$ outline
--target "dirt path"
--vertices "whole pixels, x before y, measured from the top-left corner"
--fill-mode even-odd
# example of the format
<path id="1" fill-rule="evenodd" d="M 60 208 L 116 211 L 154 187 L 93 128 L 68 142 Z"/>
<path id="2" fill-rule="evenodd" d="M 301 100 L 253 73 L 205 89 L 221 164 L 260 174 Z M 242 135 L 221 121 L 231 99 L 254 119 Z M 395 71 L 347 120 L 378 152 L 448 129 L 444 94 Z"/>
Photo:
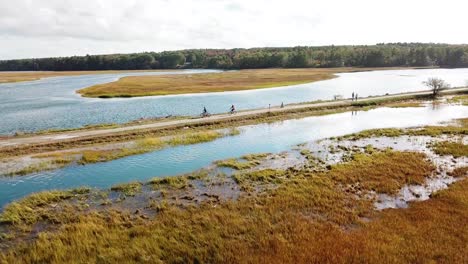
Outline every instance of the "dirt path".
<path id="1" fill-rule="evenodd" d="M 16 146 L 30 144 L 47 143 L 52 141 L 57 142 L 63 141 L 63 140 L 106 135 L 137 130 L 167 128 L 177 126 L 207 123 L 215 121 L 228 120 L 234 116 L 230 114 L 219 114 L 203 118 L 183 119 L 161 122 L 121 127 L 117 128 L 80 131 L 62 132 L 45 135 L 37 135 L 21 137 L 12 137 L 0 138 L 0 147 Z M 353 102 L 349 99 L 333 101 L 319 103 L 300 104 L 290 105 L 286 105 L 283 109 L 276 105 L 275 107 L 251 110 L 239 112 L 235 114 L 235 118 L 246 117 L 269 112 L 282 112 L 296 109 L 329 107 L 350 106 Z M 410 97 L 420 95 L 428 95 L 432 93 L 429 91 L 422 91 L 416 92 L 371 97 L 360 99 L 356 102 L 363 102 L 384 99 L 388 99 L 400 97 Z M 447 90 L 444 93 L 451 92 L 449 93 L 464 91 L 468 91 L 467 87 L 463 88 L 459 88 Z"/>

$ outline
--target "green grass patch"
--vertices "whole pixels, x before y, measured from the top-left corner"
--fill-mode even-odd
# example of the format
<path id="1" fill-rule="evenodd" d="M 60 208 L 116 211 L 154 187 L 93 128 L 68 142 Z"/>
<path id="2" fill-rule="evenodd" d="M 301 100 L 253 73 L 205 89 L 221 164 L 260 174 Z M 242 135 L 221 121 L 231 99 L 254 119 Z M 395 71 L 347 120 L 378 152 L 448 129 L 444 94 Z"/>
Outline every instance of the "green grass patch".
<path id="1" fill-rule="evenodd" d="M 172 176 L 168 177 L 164 177 L 162 178 L 156 177 L 149 181 L 149 184 L 155 186 L 153 187 L 158 188 L 166 186 L 178 189 L 182 189 L 187 187 L 188 185 L 188 178 L 185 176 Z"/>
<path id="2" fill-rule="evenodd" d="M 130 182 L 132 183 L 127 183 L 115 185 L 111 187 L 111 190 L 114 191 L 122 193 L 127 196 L 134 196 L 138 193 L 141 192 L 142 184 L 138 182 Z"/>
<path id="3" fill-rule="evenodd" d="M 441 155 L 451 155 L 456 158 L 461 157 L 467 157 L 468 155 L 468 145 L 466 145 L 461 142 L 445 141 L 441 141 L 443 142 L 437 142 L 433 144 L 432 143 L 432 148 L 436 154 Z"/>
<path id="4" fill-rule="evenodd" d="M 461 104 L 465 106 L 468 106 L 468 95 L 461 95 L 459 96 L 455 96 L 447 100 L 450 103 L 454 103 Z"/>
<path id="5" fill-rule="evenodd" d="M 269 169 L 265 169 L 263 170 L 253 171 L 249 172 L 237 173 L 233 175 L 233 177 L 236 182 L 237 183 L 241 185 L 250 182 L 270 183 L 274 183 L 279 184 L 285 176 L 285 175 L 284 171 Z"/>
<path id="6" fill-rule="evenodd" d="M 0 216 L 0 222 L 14 224 L 32 224 L 37 222 L 40 220 L 45 220 L 54 217 L 44 208 L 52 204 L 60 202 L 71 198 L 76 195 L 80 195 L 88 193 L 91 190 L 87 188 L 78 188 L 67 191 L 60 191 L 56 190 L 43 192 L 32 194 L 18 201 L 13 202 L 7 205 Z"/>

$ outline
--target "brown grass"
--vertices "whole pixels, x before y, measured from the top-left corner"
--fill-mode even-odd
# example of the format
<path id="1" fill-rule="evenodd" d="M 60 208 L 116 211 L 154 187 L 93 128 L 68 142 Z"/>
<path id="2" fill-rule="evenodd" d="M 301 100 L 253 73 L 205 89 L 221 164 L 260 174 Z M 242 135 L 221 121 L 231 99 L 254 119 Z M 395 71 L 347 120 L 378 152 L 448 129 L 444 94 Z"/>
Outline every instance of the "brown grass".
<path id="1" fill-rule="evenodd" d="M 465 167 L 460 167 L 453 170 L 452 172 L 448 173 L 449 175 L 457 178 L 461 177 L 465 177 L 468 176 L 468 166 L 463 166 Z"/>
<path id="2" fill-rule="evenodd" d="M 358 189 L 362 188 L 368 190 L 372 190 L 381 193 L 395 194 L 406 184 L 423 184 L 425 180 L 435 169 L 434 165 L 425 159 L 425 155 L 421 153 L 385 151 L 386 152 L 375 153 L 370 155 L 364 154 L 355 154 L 353 157 L 353 162 L 335 165 L 329 173 L 332 178 L 339 182 L 350 185 L 357 185 Z"/>
<path id="3" fill-rule="evenodd" d="M 37 80 L 43 78 L 51 77 L 68 76 L 72 76 L 94 74 L 110 74 L 117 73 L 140 72 L 153 72 L 151 71 L 159 72 L 165 70 L 121 70 L 123 71 L 115 70 L 110 70 L 106 71 L 32 71 L 4 72 L 0 72 L 0 83 L 5 83 L 27 81 L 32 81 Z"/>
<path id="4" fill-rule="evenodd" d="M 125 77 L 115 82 L 97 85 L 77 91 L 87 97 L 126 97 L 177 94 L 194 93 L 232 91 L 265 88 L 292 85 L 334 78 L 333 74 L 341 69 L 262 69 L 260 70 L 246 70 L 218 73 L 196 74 L 192 75 L 156 76 L 135 76 Z"/>

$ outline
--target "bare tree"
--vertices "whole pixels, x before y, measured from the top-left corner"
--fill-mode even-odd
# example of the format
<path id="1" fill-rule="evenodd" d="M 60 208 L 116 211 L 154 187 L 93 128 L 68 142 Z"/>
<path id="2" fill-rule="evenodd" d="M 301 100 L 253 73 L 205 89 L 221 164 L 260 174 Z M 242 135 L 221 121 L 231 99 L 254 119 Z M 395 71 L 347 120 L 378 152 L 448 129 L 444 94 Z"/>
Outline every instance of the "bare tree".
<path id="1" fill-rule="evenodd" d="M 433 94 L 434 98 L 435 97 L 443 90 L 450 88 L 450 85 L 445 81 L 439 78 L 430 78 L 422 83 L 432 90 Z"/>

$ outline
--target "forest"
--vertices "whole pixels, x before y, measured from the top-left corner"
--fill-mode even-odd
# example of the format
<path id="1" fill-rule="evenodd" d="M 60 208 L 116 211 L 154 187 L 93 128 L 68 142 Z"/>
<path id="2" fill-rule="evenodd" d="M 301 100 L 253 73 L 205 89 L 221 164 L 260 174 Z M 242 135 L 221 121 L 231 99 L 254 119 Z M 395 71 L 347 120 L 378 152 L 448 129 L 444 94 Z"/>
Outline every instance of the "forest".
<path id="1" fill-rule="evenodd" d="M 468 67 L 468 45 L 460 45 L 421 43 L 390 43 L 386 44 L 349 46 L 311 46 L 267 48 L 235 49 L 195 49 L 175 51 L 149 52 L 126 54 L 93 55 L 49 58 L 40 58 L 9 60 L 0 60 L 0 71 L 72 71 L 95 70 L 126 70 L 159 69 L 192 68 L 236 69 L 275 68 L 318 68 L 341 67 L 388 67 L 407 66 L 420 67 L 429 66 L 452 67 Z"/>

